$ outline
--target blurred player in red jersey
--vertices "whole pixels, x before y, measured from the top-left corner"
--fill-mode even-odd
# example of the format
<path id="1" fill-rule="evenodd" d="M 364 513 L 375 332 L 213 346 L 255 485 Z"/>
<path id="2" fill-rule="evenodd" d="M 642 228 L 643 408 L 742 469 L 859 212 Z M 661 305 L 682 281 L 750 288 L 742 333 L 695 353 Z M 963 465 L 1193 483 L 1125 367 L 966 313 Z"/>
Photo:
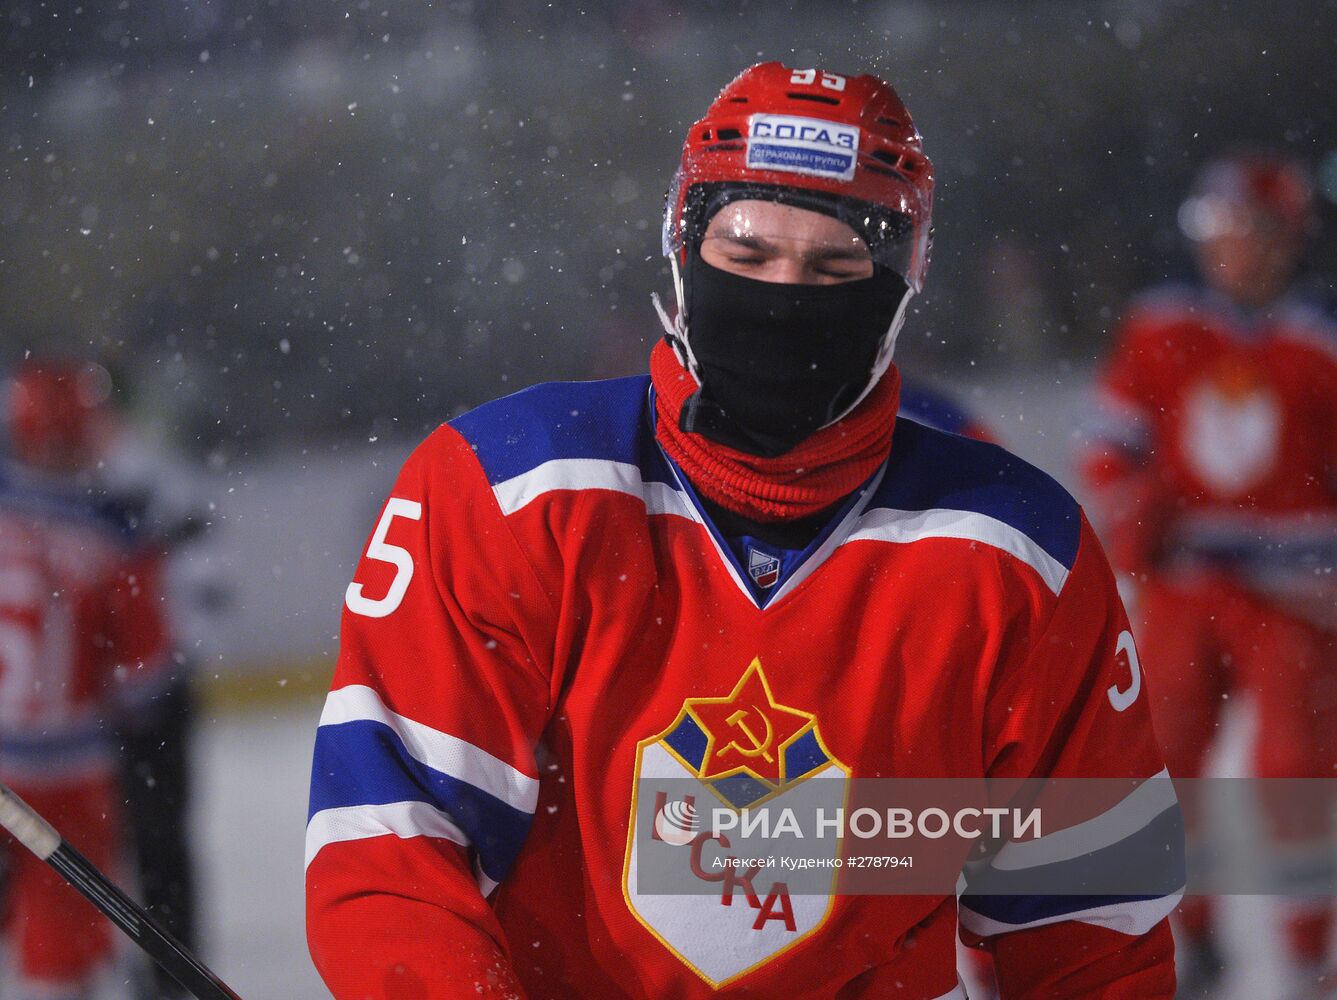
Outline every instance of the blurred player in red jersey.
<path id="1" fill-rule="evenodd" d="M 156 560 L 134 545 L 129 526 L 104 509 L 93 481 L 95 419 L 108 389 L 105 371 L 78 362 L 29 360 L 8 381 L 6 399 L 9 457 L 0 466 L 0 778 L 46 817 L 97 866 L 114 871 L 124 847 L 120 825 L 116 747 L 110 734 L 115 714 L 133 711 L 160 688 L 169 643 L 162 619 Z M 85 998 L 112 952 L 111 925 L 45 865 L 10 841 L 5 846 L 5 906 L 17 996 L 61 1000 Z"/>
<path id="2" fill-rule="evenodd" d="M 1203 283 L 1156 289 L 1132 302 L 1099 381 L 1098 425 L 1084 465 L 1105 517 L 1111 559 L 1135 598 L 1138 639 L 1157 687 L 1152 707 L 1171 775 L 1199 778 L 1227 694 L 1247 690 L 1256 699 L 1260 728 L 1252 763 L 1262 778 L 1333 777 L 1337 761 L 1337 576 L 1337 328 L 1326 289 L 1304 273 L 1301 262 L 1316 223 L 1310 179 L 1296 162 L 1270 155 L 1240 155 L 1205 166 L 1180 212 L 1180 225 L 1194 246 Z M 1305 873 L 1331 872 L 1326 817 L 1304 815 L 1296 803 L 1268 802 L 1269 829 L 1298 894 L 1306 891 Z M 1303 997 L 1321 977 L 1331 925 L 1331 905 L 1313 894 L 1287 904 L 1286 932 Z M 1188 989 L 1207 996 L 1220 976 L 1223 961 L 1212 935 L 1212 900 L 1192 896 L 1181 910 Z"/>
<path id="3" fill-rule="evenodd" d="M 141 560 L 162 561 L 173 648 L 168 669 L 150 700 L 117 718 L 116 737 L 121 753 L 123 791 L 141 902 L 176 938 L 192 950 L 197 947 L 196 884 L 188 818 L 193 789 L 191 760 L 196 711 L 192 674 L 197 660 L 191 639 L 216 627 L 216 617 L 228 600 L 227 588 L 206 560 L 195 560 L 187 551 L 209 530 L 209 515 L 192 467 L 163 443 L 140 431 L 119 407 L 105 406 L 98 411 L 96 442 L 97 464 L 96 491 L 102 507 L 129 527 Z M 142 994 L 163 1000 L 187 996 L 184 989 L 160 968 L 143 968 Z"/>

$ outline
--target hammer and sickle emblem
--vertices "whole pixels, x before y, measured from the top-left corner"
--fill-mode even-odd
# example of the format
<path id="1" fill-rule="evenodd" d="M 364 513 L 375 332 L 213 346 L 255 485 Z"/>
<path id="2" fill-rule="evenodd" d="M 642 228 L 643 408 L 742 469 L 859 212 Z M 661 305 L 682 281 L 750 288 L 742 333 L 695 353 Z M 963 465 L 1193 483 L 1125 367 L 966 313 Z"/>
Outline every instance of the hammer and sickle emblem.
<path id="1" fill-rule="evenodd" d="M 729 750 L 734 750 L 746 758 L 753 758 L 760 756 L 770 764 L 775 760 L 769 751 L 773 741 L 774 732 L 773 725 L 767 715 L 754 705 L 753 708 L 761 718 L 765 725 L 765 739 L 759 739 L 746 722 L 748 710 L 740 709 L 731 714 L 726 720 L 729 725 L 739 728 L 751 743 L 751 747 L 744 747 L 735 739 L 719 751 L 720 757 Z"/>

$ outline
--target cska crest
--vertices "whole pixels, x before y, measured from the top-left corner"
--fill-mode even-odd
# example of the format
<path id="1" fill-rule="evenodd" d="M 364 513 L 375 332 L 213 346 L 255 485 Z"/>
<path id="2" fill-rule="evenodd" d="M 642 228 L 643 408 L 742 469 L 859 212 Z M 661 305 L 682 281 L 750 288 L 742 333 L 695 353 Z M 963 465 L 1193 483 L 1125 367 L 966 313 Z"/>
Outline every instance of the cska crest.
<path id="1" fill-rule="evenodd" d="M 780 560 L 775 556 L 755 548 L 749 548 L 748 572 L 755 585 L 762 589 L 768 589 L 774 586 L 779 579 L 781 567 Z"/>
<path id="2" fill-rule="evenodd" d="M 801 889 L 791 873 L 748 866 L 729 853 L 745 846 L 713 826 L 719 811 L 841 808 L 847 795 L 849 771 L 823 744 L 815 714 L 785 703 L 772 688 L 759 658 L 755 658 L 727 694 L 688 697 L 668 729 L 639 743 L 624 879 L 624 897 L 634 916 L 669 950 L 715 989 L 762 965 L 819 930 L 834 903 L 835 875 Z M 838 857 L 841 842 L 833 837 L 824 849 Z M 770 849 L 784 851 L 783 843 L 768 844 Z"/>

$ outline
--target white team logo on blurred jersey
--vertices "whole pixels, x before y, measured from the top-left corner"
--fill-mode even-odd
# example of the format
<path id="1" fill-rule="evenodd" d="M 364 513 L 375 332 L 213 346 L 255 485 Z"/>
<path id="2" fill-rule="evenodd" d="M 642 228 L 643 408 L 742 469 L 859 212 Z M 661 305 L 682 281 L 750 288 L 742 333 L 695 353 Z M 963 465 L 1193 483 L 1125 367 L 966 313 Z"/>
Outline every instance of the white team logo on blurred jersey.
<path id="1" fill-rule="evenodd" d="M 1266 385 L 1238 386 L 1214 379 L 1199 384 L 1187 396 L 1184 402 L 1181 447 L 1193 473 L 1207 486 L 1221 497 L 1235 497 L 1258 485 L 1273 471 L 1279 458 L 1283 416 L 1278 400 Z"/>

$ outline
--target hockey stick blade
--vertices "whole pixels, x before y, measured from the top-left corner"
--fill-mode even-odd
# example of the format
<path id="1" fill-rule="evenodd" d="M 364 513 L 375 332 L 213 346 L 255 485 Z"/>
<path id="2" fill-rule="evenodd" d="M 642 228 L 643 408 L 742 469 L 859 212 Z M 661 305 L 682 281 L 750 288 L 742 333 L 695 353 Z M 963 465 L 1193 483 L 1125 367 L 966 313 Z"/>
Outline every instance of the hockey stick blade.
<path id="1" fill-rule="evenodd" d="M 116 925 L 183 987 L 200 1000 L 241 1000 L 216 975 L 90 862 L 63 839 L 51 825 L 6 786 L 0 783 L 0 825 L 32 853 L 52 867 Z"/>

